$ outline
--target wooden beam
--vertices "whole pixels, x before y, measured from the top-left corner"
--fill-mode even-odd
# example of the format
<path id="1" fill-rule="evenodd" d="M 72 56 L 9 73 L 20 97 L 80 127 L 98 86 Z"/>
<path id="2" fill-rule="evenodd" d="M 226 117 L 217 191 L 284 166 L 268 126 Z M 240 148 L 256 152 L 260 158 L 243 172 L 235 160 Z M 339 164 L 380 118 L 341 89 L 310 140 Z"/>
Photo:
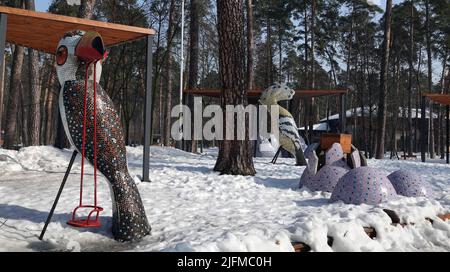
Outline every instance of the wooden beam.
<path id="1" fill-rule="evenodd" d="M 96 31 L 101 34 L 106 46 L 109 47 L 145 37 L 157 33 L 152 29 L 124 25 L 91 20 L 59 15 L 54 14 L 0 6 L 0 13 L 8 14 L 8 22 L 6 38 L 7 42 L 20 45 L 48 53 L 53 54 L 56 49 L 57 44 L 65 32 L 76 30 L 92 31 Z"/>
<path id="2" fill-rule="evenodd" d="M 296 89 L 295 92 L 295 96 L 304 97 L 314 97 L 332 95 L 338 95 L 347 94 L 348 90 L 312 90 Z M 203 96 L 216 97 L 221 97 L 222 89 L 187 89 L 183 91 L 186 94 L 191 94 Z M 254 89 L 247 92 L 248 97 L 252 98 L 260 96 L 265 89 Z"/>
<path id="3" fill-rule="evenodd" d="M 433 101 L 434 102 L 444 105 L 450 105 L 450 94 L 446 94 L 430 93 L 425 93 L 427 94 L 423 94 L 423 97 L 427 98 Z"/>

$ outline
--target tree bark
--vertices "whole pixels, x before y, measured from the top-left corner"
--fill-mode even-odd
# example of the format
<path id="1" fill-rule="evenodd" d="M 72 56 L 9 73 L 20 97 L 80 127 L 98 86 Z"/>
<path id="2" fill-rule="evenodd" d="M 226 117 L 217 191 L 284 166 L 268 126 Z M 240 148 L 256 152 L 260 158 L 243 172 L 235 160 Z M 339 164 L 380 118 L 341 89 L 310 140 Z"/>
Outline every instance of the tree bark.
<path id="1" fill-rule="evenodd" d="M 407 144 L 408 142 L 407 151 L 409 156 L 412 156 L 413 150 L 413 135 L 414 131 L 413 130 L 412 107 L 412 101 L 413 89 L 412 90 L 413 83 L 413 77 L 414 69 L 413 65 L 414 55 L 414 4 L 413 0 L 411 0 L 410 19 L 410 37 L 409 60 L 409 68 L 408 91 L 408 139 Z"/>
<path id="2" fill-rule="evenodd" d="M 33 146 L 40 145 L 40 137 L 41 105 L 41 88 L 39 78 L 39 55 L 38 51 L 32 49 L 28 49 L 28 53 L 29 77 L 29 99 L 30 97 L 29 117 L 30 117 L 28 125 L 29 125 L 28 129 L 30 137 L 29 140 L 30 140 L 29 144 Z M 25 6 L 27 10 L 35 11 L 35 5 L 34 0 L 25 1 Z"/>
<path id="3" fill-rule="evenodd" d="M 254 89 L 254 59 L 253 59 L 255 48 L 254 36 L 253 7 L 253 0 L 247 0 L 247 89 L 250 90 Z"/>
<path id="4" fill-rule="evenodd" d="M 310 66 L 311 64 L 311 89 L 315 89 L 315 30 L 316 4 L 316 0 L 312 0 L 311 9 L 311 61 Z M 308 126 L 309 134 L 309 141 L 312 142 L 313 140 L 313 126 L 316 120 L 315 121 L 315 117 L 316 107 L 314 97 L 311 97 L 309 103 L 310 110 L 309 113 L 309 122 Z"/>
<path id="5" fill-rule="evenodd" d="M 5 95 L 5 67 L 6 69 L 5 64 L 6 64 L 5 57 L 1 60 L 3 63 L 4 70 L 0 71 L 1 82 L 3 82 L 3 83 L 0 87 L 0 141 L 3 140 L 3 132 L 2 134 L 3 128 L 3 104 L 5 103 L 3 103 Z"/>
<path id="6" fill-rule="evenodd" d="M 386 110 L 388 87 L 388 69 L 390 48 L 391 32 L 391 24 L 392 4 L 392 0 L 387 0 L 386 5 L 384 35 L 383 47 L 381 63 L 380 90 L 378 109 L 377 145 L 376 154 L 376 159 L 383 159 L 384 155 L 385 145 L 386 123 L 387 108 Z"/>
<path id="7" fill-rule="evenodd" d="M 30 103 L 29 90 L 24 87 L 21 88 L 20 107 L 20 114 L 21 118 L 20 120 L 21 142 L 22 146 L 30 146 L 30 137 L 29 126 L 30 114 L 29 116 L 30 110 Z"/>
<path id="8" fill-rule="evenodd" d="M 266 87 L 267 87 L 273 83 L 273 79 L 272 68 L 273 61 L 272 42 L 272 30 L 271 19 L 268 14 L 267 17 L 267 36 L 266 40 L 267 54 L 266 75 Z"/>
<path id="9" fill-rule="evenodd" d="M 50 67 L 51 70 L 49 79 L 47 83 L 47 91 L 46 100 L 47 102 L 45 110 L 46 114 L 45 131 L 45 137 L 44 144 L 47 145 L 53 142 L 54 133 L 53 133 L 55 125 L 55 118 L 57 113 L 56 108 L 57 110 L 57 103 L 58 99 L 57 94 L 55 91 L 56 87 L 54 86 L 60 84 L 55 84 L 56 77 L 55 68 L 55 64 Z"/>
<path id="10" fill-rule="evenodd" d="M 190 9 L 190 43 L 189 68 L 188 89 L 193 89 L 197 88 L 198 74 L 199 52 L 199 22 L 200 24 L 199 4 L 200 4 L 198 0 L 191 0 Z M 197 142 L 194 138 L 195 131 L 194 130 L 194 121 L 192 117 L 191 122 L 191 141 L 189 141 L 189 145 L 187 146 L 187 150 L 193 153 L 197 153 Z M 194 96 L 190 93 L 187 98 L 188 98 L 188 105 L 192 112 L 194 108 Z"/>
<path id="11" fill-rule="evenodd" d="M 4 148 L 10 149 L 14 147 L 18 121 L 19 99 L 23 88 L 21 80 L 22 68 L 23 64 L 24 52 L 24 47 L 16 45 L 13 55 L 11 75 L 10 84 L 9 99 L 7 105 L 6 111 L 5 130 L 5 137 Z"/>
<path id="12" fill-rule="evenodd" d="M 218 31 L 219 35 L 219 70 L 222 87 L 222 93 L 221 98 L 222 110 L 227 105 L 247 105 L 247 92 L 244 81 L 245 77 L 244 69 L 245 51 L 243 32 L 244 34 L 243 9 L 243 5 L 242 1 L 236 0 L 217 0 Z M 214 170 L 218 171 L 222 174 L 241 175 L 254 175 L 256 172 L 253 165 L 252 157 L 251 144 L 248 138 L 248 122 L 246 122 L 246 139 L 242 141 L 238 140 L 229 140 L 225 139 L 220 143 L 219 154 Z M 226 120 L 226 112 L 224 115 L 224 127 L 223 131 L 225 136 L 228 128 L 225 126 Z M 236 120 L 234 120 L 235 125 L 233 135 L 236 135 Z"/>
<path id="13" fill-rule="evenodd" d="M 163 82 L 160 78 L 158 81 L 158 91 L 159 107 L 158 105 L 159 111 L 159 126 L 160 140 L 160 144 L 163 145 L 164 145 L 165 134 L 164 129 L 164 120 L 165 116 L 164 111 L 165 104 L 162 102 L 164 101 Z"/>
<path id="14" fill-rule="evenodd" d="M 96 1 L 97 0 L 81 0 L 80 3 L 79 11 L 78 12 L 78 17 L 80 18 L 84 18 L 91 19 L 93 16 L 94 8 Z"/>
<path id="15" fill-rule="evenodd" d="M 440 106 L 439 109 L 439 131 L 438 136 L 440 140 L 438 145 L 439 147 L 439 152 L 441 156 L 441 160 L 445 158 L 445 145 L 444 140 L 445 142 L 444 133 L 445 135 L 444 128 L 444 121 L 447 120 L 443 117 L 446 115 L 442 113 L 442 109 L 446 109 L 445 108 Z M 449 52 L 447 49 L 444 54 L 442 66 L 443 66 L 442 70 L 441 79 L 441 94 L 444 94 L 445 90 L 445 73 L 447 69 L 447 61 Z"/>
<path id="16" fill-rule="evenodd" d="M 172 38 L 174 34 L 174 28 L 175 6 L 175 1 L 171 0 L 170 4 L 169 13 L 169 17 L 167 33 L 167 42 L 168 40 L 167 49 L 166 72 L 167 88 L 165 98 L 166 107 L 165 111 L 164 126 L 164 146 L 170 146 L 171 142 L 171 117 L 172 103 L 173 81 L 172 63 L 173 64 L 172 44 L 173 43 L 169 42 Z"/>
<path id="17" fill-rule="evenodd" d="M 432 92 L 432 57 L 431 40 L 430 17 L 430 13 L 429 0 L 425 0 L 426 23 L 425 21 L 426 27 L 426 39 L 427 53 L 428 75 L 428 83 L 427 87 L 429 92 Z M 429 106 L 430 114 L 430 125 L 429 130 L 430 128 L 429 135 L 430 135 L 429 142 L 429 146 L 430 158 L 433 159 L 435 158 L 435 138 L 433 116 L 432 118 L 433 112 L 433 104 L 434 103 L 430 102 L 430 108 Z"/>

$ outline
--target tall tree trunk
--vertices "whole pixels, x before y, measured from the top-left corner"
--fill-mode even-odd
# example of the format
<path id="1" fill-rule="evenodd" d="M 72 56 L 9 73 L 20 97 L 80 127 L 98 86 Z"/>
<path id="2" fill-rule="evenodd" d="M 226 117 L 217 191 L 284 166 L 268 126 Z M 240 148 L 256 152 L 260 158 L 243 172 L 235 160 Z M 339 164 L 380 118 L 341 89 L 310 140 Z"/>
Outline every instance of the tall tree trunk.
<path id="1" fill-rule="evenodd" d="M 429 92 L 432 92 L 432 57 L 431 40 L 430 17 L 430 13 L 429 0 L 425 0 L 426 23 L 425 21 L 426 27 L 426 39 L 427 53 L 428 75 L 428 83 L 427 87 Z M 429 140 L 429 146 L 430 158 L 433 159 L 435 158 L 435 141 L 434 124 L 432 114 L 433 116 L 433 104 L 434 103 L 430 102 L 430 125 L 429 129 L 430 129 L 429 133 L 430 137 Z"/>
<path id="2" fill-rule="evenodd" d="M 165 119 L 164 108 L 165 104 L 163 103 L 164 99 L 163 85 L 163 81 L 160 79 L 159 78 L 158 85 L 158 89 L 159 107 L 158 105 L 159 111 L 159 126 L 160 140 L 160 144 L 163 145 L 164 143 L 165 136 L 164 131 L 164 117 Z"/>
<path id="3" fill-rule="evenodd" d="M 22 146 L 30 146 L 30 136 L 29 125 L 30 115 L 29 117 L 30 109 L 30 103 L 29 92 L 26 87 L 25 89 L 24 86 L 21 90 L 20 107 L 21 121 L 20 125 L 21 131 Z"/>
<path id="4" fill-rule="evenodd" d="M 419 124 L 419 118 L 417 118 L 419 111 L 420 107 L 421 95 L 422 95 L 420 79 L 420 75 L 422 60 L 422 49 L 419 43 L 419 47 L 418 49 L 419 53 L 418 58 L 418 63 L 416 71 L 416 84 L 417 88 L 416 103 L 416 110 L 415 127 L 416 127 L 414 135 L 414 144 L 415 152 L 420 149 L 419 143 L 420 145 L 419 135 L 421 138 L 423 134 L 424 136 L 424 132 L 421 133 L 418 128 L 420 127 Z"/>
<path id="5" fill-rule="evenodd" d="M 354 21 L 354 3 L 352 6 L 351 17 L 350 30 L 347 48 L 347 57 L 346 80 L 346 85 L 349 86 L 350 82 L 351 66 L 351 62 L 352 50 L 353 46 L 352 45 L 353 41 Z"/>
<path id="6" fill-rule="evenodd" d="M 253 8 L 253 0 L 247 0 L 247 79 L 247 89 L 250 90 L 254 89 L 254 62 L 253 58 L 255 49 L 254 35 Z"/>
<path id="7" fill-rule="evenodd" d="M 267 36 L 266 40 L 267 54 L 266 73 L 266 86 L 264 87 L 268 87 L 270 84 L 274 83 L 273 81 L 272 66 L 273 62 L 272 43 L 272 32 L 271 19 L 267 14 Z"/>
<path id="8" fill-rule="evenodd" d="M 440 133 L 439 134 L 440 144 L 438 144 L 441 157 L 441 159 L 445 159 L 445 145 L 444 140 L 445 142 L 444 133 L 445 135 L 444 129 L 444 125 L 445 117 L 444 119 L 445 114 L 442 113 L 442 109 L 446 109 L 445 108 L 440 106 L 439 109 L 439 129 Z M 445 94 L 445 73 L 447 69 L 447 62 L 449 50 L 446 50 L 444 56 L 442 66 L 443 66 L 442 70 L 441 79 L 440 86 L 441 84 L 441 94 Z"/>
<path id="9" fill-rule="evenodd" d="M 41 102 L 41 86 L 39 86 L 39 55 L 38 51 L 32 49 L 28 49 L 29 79 L 29 92 L 30 90 L 29 99 L 30 97 L 29 118 L 30 116 L 28 127 L 30 138 L 30 145 L 35 146 L 40 145 L 40 140 Z M 27 10 L 35 11 L 35 5 L 34 0 L 25 1 L 25 6 Z"/>
<path id="10" fill-rule="evenodd" d="M 42 68 L 40 83 L 42 87 L 43 98 L 43 102 L 41 113 L 41 137 L 40 144 L 45 145 L 52 144 L 48 141 L 52 134 L 51 131 L 52 127 L 47 124 L 52 123 L 53 118 L 54 118 L 53 114 L 54 98 L 54 91 L 52 87 L 54 82 L 52 78 L 54 75 L 54 61 L 52 61 L 53 57 L 49 57 L 51 58 L 46 58 L 44 64 Z"/>
<path id="11" fill-rule="evenodd" d="M 173 60 L 172 47 L 173 43 L 169 42 L 172 38 L 174 34 L 174 28 L 175 6 L 175 1 L 171 0 L 170 4 L 169 13 L 169 19 L 167 33 L 167 48 L 166 73 L 167 87 L 165 99 L 166 107 L 165 111 L 164 132 L 164 146 L 170 146 L 171 142 L 171 117 L 172 103 L 173 81 L 173 75 L 172 68 Z"/>
<path id="12" fill-rule="evenodd" d="M 93 16 L 94 8 L 96 1 L 97 0 L 81 0 L 80 3 L 80 5 L 78 13 L 78 17 L 81 18 L 86 18 L 91 19 Z"/>
<path id="13" fill-rule="evenodd" d="M 55 84 L 56 78 L 55 67 L 56 66 L 52 65 L 49 79 L 47 84 L 47 93 L 46 100 L 47 102 L 45 110 L 46 114 L 45 131 L 45 137 L 44 144 L 47 145 L 53 142 L 53 135 L 55 120 L 57 120 L 55 115 L 57 107 L 57 103 L 58 99 L 57 94 L 55 91 L 56 87 L 54 86 L 60 84 Z"/>
<path id="14" fill-rule="evenodd" d="M 407 144 L 408 142 L 407 151 L 409 156 L 412 156 L 413 150 L 413 132 L 414 134 L 412 115 L 412 110 L 413 80 L 414 66 L 413 68 L 414 52 L 414 4 L 413 0 L 411 0 L 410 17 L 410 37 L 409 60 L 409 68 L 408 91 L 408 139 Z"/>
<path id="15" fill-rule="evenodd" d="M 278 82 L 282 82 L 283 78 L 282 68 L 283 62 L 282 54 L 283 52 L 282 48 L 283 49 L 282 45 L 283 41 L 283 30 L 281 24 L 279 24 L 278 35 L 278 46 L 279 62 L 278 81 Z"/>
<path id="16" fill-rule="evenodd" d="M 309 21 L 308 14 L 307 3 L 305 0 L 304 5 L 305 3 L 304 14 L 304 48 L 305 52 L 304 63 L 304 85 L 307 89 L 309 86 L 309 47 L 308 43 L 309 29 Z M 304 126 L 307 138 L 310 139 L 311 137 L 307 128 L 309 123 L 310 113 L 309 107 L 309 103 L 308 99 L 304 99 Z"/>
<path id="17" fill-rule="evenodd" d="M 311 75 L 311 89 L 315 89 L 315 30 L 316 4 L 316 0 L 312 0 L 311 9 L 311 31 L 310 29 L 311 35 L 311 69 L 310 67 Z M 311 143 L 313 140 L 313 126 L 316 120 L 315 119 L 315 114 L 316 110 L 314 97 L 310 97 L 309 126 L 309 139 Z"/>
<path id="18" fill-rule="evenodd" d="M 247 105 L 247 91 L 245 87 L 245 75 L 244 71 L 245 49 L 243 33 L 244 33 L 243 10 L 243 1 L 217 0 L 218 31 L 219 35 L 219 71 L 221 80 L 222 90 L 221 100 L 222 108 L 225 109 L 225 105 Z M 232 140 L 225 139 L 220 143 L 219 154 L 214 170 L 218 171 L 222 174 L 243 175 L 254 175 L 256 172 L 253 165 L 252 157 L 251 144 L 248 138 L 248 122 L 246 122 L 246 139 L 241 141 L 236 139 Z M 234 120 L 234 128 L 233 135 L 236 135 L 236 120 Z M 224 135 L 227 135 L 228 127 L 224 126 Z M 224 125 L 226 122 L 226 112 L 224 115 Z"/>
<path id="19" fill-rule="evenodd" d="M 3 82 L 3 83 L 0 87 L 0 143 L 2 139 L 3 140 L 4 140 L 2 130 L 3 132 L 3 108 L 5 93 L 5 72 L 6 68 L 5 65 L 6 63 L 5 58 L 6 60 L 5 56 L 2 60 L 4 69 L 1 71 L 0 72 L 1 82 Z"/>
<path id="20" fill-rule="evenodd" d="M 12 62 L 12 66 L 9 93 L 9 98 L 6 109 L 5 130 L 5 138 L 4 147 L 9 149 L 14 147 L 17 129 L 19 105 L 19 99 L 20 99 L 23 86 L 22 85 L 21 78 L 23 62 L 24 54 L 24 47 L 16 45 L 14 50 Z"/>
<path id="21" fill-rule="evenodd" d="M 391 126 L 391 158 L 394 156 L 398 157 L 398 153 L 396 134 L 398 126 L 398 122 L 399 118 L 398 119 L 399 111 L 399 106 L 402 106 L 402 110 L 402 112 L 404 107 L 403 106 L 404 104 L 399 104 L 398 99 L 399 96 L 400 98 L 400 78 L 401 68 L 400 59 L 399 55 L 401 54 L 401 50 L 398 52 L 396 52 L 396 58 L 395 85 L 395 89 L 394 98 L 392 102 L 392 106 L 391 113 L 392 111 Z"/>
<path id="22" fill-rule="evenodd" d="M 200 23 L 199 4 L 200 4 L 198 0 L 191 0 L 190 11 L 190 41 L 189 70 L 188 89 L 193 89 L 197 88 L 198 74 L 199 52 L 199 21 Z M 193 139 L 195 134 L 194 127 L 194 121 L 192 117 L 191 122 L 191 138 L 190 145 L 186 148 L 193 153 L 197 153 L 197 141 Z M 193 95 L 188 95 L 188 104 L 191 111 L 194 109 L 194 99 Z"/>
<path id="23" fill-rule="evenodd" d="M 308 102 L 306 98 L 295 97 L 290 101 L 289 106 L 294 117 L 297 116 L 300 118 L 294 118 L 297 122 L 297 127 L 305 127 L 305 135 L 309 140 L 308 128 L 307 130 L 308 122 Z M 309 34 L 308 29 L 308 15 L 306 6 L 306 2 L 305 0 L 304 19 L 304 57 L 300 61 L 303 65 L 303 74 L 301 80 L 301 84 L 303 84 L 304 88 L 308 88 L 308 74 L 309 70 L 308 59 L 309 61 L 308 52 L 309 52 L 308 47 L 308 38 Z"/>
<path id="24" fill-rule="evenodd" d="M 386 127 L 386 121 L 387 109 L 386 109 L 388 89 L 388 70 L 391 33 L 391 24 L 392 4 L 392 0 L 387 0 L 386 5 L 385 19 L 384 34 L 383 49 L 381 63 L 380 87 L 380 91 L 378 109 L 377 145 L 376 154 L 376 159 L 383 159 L 384 155 Z"/>

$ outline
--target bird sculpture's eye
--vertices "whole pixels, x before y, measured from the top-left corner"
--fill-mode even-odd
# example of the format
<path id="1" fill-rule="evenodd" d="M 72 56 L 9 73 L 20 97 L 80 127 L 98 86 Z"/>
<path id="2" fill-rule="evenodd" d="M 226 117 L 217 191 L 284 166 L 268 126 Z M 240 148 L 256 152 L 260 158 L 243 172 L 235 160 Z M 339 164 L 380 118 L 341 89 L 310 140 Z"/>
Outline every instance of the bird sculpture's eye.
<path id="1" fill-rule="evenodd" d="M 63 65 L 66 61 L 68 56 L 68 51 L 66 46 L 60 46 L 57 51 L 56 56 L 56 61 L 59 66 Z"/>

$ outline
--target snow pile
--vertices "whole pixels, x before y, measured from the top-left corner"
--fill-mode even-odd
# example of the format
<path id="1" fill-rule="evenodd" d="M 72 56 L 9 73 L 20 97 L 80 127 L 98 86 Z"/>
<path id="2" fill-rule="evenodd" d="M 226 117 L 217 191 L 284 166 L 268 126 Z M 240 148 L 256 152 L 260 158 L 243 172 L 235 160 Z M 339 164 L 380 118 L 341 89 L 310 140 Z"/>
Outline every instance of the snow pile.
<path id="1" fill-rule="evenodd" d="M 38 238 L 71 156 L 71 150 L 62 151 L 51 147 L 28 147 L 18 151 L 0 150 L 0 251 L 213 251 L 294 251 L 290 241 L 300 241 L 310 245 L 313 251 L 450 251 L 450 221 L 444 222 L 435 216 L 450 212 L 450 166 L 442 164 L 387 160 L 379 161 L 369 160 L 369 165 L 383 170 L 389 173 L 399 169 L 415 170 L 438 192 L 435 199 L 401 197 L 378 206 L 362 205 L 358 206 L 339 203 L 329 203 L 330 193 L 311 192 L 306 189 L 297 189 L 299 179 L 305 167 L 296 167 L 294 159 L 281 158 L 277 165 L 269 164 L 270 158 L 255 158 L 257 176 L 251 177 L 220 175 L 211 171 L 216 159 L 217 149 L 207 150 L 203 155 L 196 155 L 169 148 L 151 147 L 151 183 L 138 183 L 153 233 L 138 244 L 124 244 L 115 242 L 110 235 L 111 219 L 111 201 L 107 182 L 103 177 L 99 178 L 99 202 L 105 210 L 101 215 L 102 227 L 97 229 L 76 229 L 66 225 L 72 210 L 78 203 L 80 160 L 78 156 L 43 242 Z M 129 168 L 134 176 L 141 175 L 142 147 L 128 148 Z M 391 226 L 391 220 L 382 209 L 386 208 L 396 211 L 403 222 L 415 222 L 414 226 Z M 85 201 L 89 202 L 93 187 L 92 168 L 88 167 L 87 172 Z M 376 239 L 370 239 L 364 232 L 363 227 L 374 227 L 378 233 Z M 332 248 L 327 244 L 329 237 L 333 238 Z M 427 217 L 434 220 L 434 225 L 423 219 Z"/>

